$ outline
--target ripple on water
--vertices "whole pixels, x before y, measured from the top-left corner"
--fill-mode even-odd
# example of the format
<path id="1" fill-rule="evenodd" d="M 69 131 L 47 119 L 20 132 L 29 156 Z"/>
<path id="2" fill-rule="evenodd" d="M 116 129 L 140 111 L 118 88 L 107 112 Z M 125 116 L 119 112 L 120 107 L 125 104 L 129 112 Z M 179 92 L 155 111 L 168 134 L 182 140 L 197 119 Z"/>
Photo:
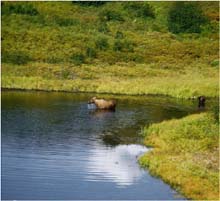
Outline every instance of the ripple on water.
<path id="1" fill-rule="evenodd" d="M 111 112 L 92 110 L 88 110 L 87 106 L 87 102 L 92 95 L 86 94 L 77 94 L 29 92 L 2 92 L 2 199 L 9 199 L 31 200 L 36 199 L 40 200 L 59 199 L 63 200 L 84 199 L 134 199 L 168 200 L 176 199 L 174 196 L 175 192 L 167 185 L 160 180 L 152 177 L 145 171 L 138 166 L 137 159 L 139 155 L 149 150 L 145 147 L 137 144 L 139 137 L 137 133 L 141 126 L 166 119 L 181 117 L 189 113 L 194 111 L 192 103 L 184 103 L 176 102 L 167 98 L 131 97 L 125 97 L 119 96 L 116 112 Z"/>

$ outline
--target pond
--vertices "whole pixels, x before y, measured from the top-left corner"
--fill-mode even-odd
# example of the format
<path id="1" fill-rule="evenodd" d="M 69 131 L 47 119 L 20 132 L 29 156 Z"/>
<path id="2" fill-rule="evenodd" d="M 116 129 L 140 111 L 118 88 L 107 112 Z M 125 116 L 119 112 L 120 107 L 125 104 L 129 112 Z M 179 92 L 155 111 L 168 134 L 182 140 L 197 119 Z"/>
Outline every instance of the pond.
<path id="1" fill-rule="evenodd" d="M 184 199 L 158 178 L 152 177 L 147 171 L 140 168 L 137 162 L 139 155 L 149 150 L 141 144 L 141 128 L 147 124 L 173 118 L 179 118 L 197 111 L 197 103 L 189 100 L 178 100 L 165 97 L 142 96 L 138 97 L 132 96 L 119 96 L 95 95 L 108 98 L 113 97 L 117 99 L 118 104 L 115 112 L 106 112 L 87 109 L 87 102 L 94 94 L 44 92 L 2 91 L 2 98 L 2 199 L 38 200 L 61 199 L 79 199 L 108 200 L 112 199 L 125 200 L 169 200 Z"/>

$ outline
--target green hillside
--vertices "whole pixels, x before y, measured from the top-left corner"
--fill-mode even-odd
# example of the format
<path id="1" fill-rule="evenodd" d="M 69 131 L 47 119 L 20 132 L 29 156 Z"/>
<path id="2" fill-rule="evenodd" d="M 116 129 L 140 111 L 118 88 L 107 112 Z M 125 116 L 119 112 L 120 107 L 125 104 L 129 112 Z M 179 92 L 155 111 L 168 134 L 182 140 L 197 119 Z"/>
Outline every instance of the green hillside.
<path id="1" fill-rule="evenodd" d="M 219 63 L 218 56 L 218 27 L 219 23 L 218 2 L 199 2 L 183 3 L 189 8 L 176 12 L 182 14 L 185 24 L 179 25 L 174 10 L 184 6 L 174 2 L 51 2 L 2 2 L 2 87 L 9 88 L 52 90 L 98 92 L 130 94 L 161 94 L 179 97 L 190 97 L 202 94 L 212 97 L 218 96 L 218 67 Z M 193 15 L 185 11 L 194 8 Z"/>

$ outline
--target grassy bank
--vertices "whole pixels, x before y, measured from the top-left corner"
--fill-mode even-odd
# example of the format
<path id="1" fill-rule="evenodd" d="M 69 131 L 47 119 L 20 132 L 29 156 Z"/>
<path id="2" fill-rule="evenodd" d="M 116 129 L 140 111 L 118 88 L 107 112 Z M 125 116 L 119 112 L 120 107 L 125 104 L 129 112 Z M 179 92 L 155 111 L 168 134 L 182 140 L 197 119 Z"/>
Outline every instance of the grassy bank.
<path id="1" fill-rule="evenodd" d="M 202 72 L 198 69 L 202 66 L 199 64 L 195 64 L 192 68 L 184 67 L 178 70 L 157 68 L 156 66 L 141 64 L 133 66 L 125 65 L 126 64 L 107 66 L 91 66 L 83 65 L 79 68 L 74 66 L 68 66 L 68 68 L 63 68 L 58 65 L 38 64 L 29 64 L 29 66 L 16 66 L 8 64 L 3 66 L 2 71 L 2 87 L 5 88 L 28 89 L 61 91 L 78 92 L 88 92 L 137 95 L 150 94 L 161 94 L 181 98 L 187 98 L 204 94 L 210 97 L 218 97 L 218 68 L 208 67 L 203 67 Z"/>
<path id="2" fill-rule="evenodd" d="M 171 120 L 156 124 L 154 124 L 144 130 L 145 140 L 145 145 L 153 147 L 153 150 L 142 156 L 139 161 L 142 166 L 148 168 L 151 174 L 161 177 L 166 183 L 168 183 L 188 198 L 199 200 L 219 200 L 219 138 L 218 121 L 214 118 L 213 113 L 206 113 L 194 114 L 178 120 Z"/>

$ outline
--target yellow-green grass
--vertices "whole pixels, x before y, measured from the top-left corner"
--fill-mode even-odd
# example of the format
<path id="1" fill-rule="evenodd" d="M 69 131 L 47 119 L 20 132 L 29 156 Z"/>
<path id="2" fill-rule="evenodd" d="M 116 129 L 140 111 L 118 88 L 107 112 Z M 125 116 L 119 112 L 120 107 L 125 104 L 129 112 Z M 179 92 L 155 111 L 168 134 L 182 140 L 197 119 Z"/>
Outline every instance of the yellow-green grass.
<path id="1" fill-rule="evenodd" d="M 188 198 L 198 200 L 219 200 L 219 136 L 218 123 L 212 113 L 206 112 L 207 113 L 194 114 L 178 120 L 170 120 L 155 124 L 145 128 L 144 131 L 145 138 L 144 142 L 146 146 L 153 146 L 152 150 L 144 155 L 139 160 L 141 166 L 148 168 L 151 174 L 161 177 L 164 181 L 172 186 Z"/>
<path id="2" fill-rule="evenodd" d="M 178 66 L 171 66 L 170 69 L 156 67 L 160 64 L 141 64 L 137 65 L 133 64 L 103 65 L 99 65 L 95 66 L 91 65 L 74 66 L 69 64 L 61 65 L 38 63 L 33 63 L 25 66 L 17 66 L 9 64 L 3 64 L 2 69 L 2 87 L 7 88 L 43 90 L 47 90 L 77 92 L 88 92 L 107 93 L 118 94 L 141 95 L 151 94 L 160 95 L 167 95 L 180 98 L 188 98 L 201 95 L 205 95 L 209 97 L 218 97 L 218 68 L 214 67 L 208 67 L 202 64 L 196 63 L 191 66 L 186 67 Z M 200 68 L 204 69 L 201 72 Z"/>
<path id="3" fill-rule="evenodd" d="M 160 94 L 186 98 L 201 95 L 212 97 L 218 96 L 219 37 L 218 31 L 211 30 L 199 33 L 180 34 L 176 35 L 168 31 L 167 24 L 168 11 L 174 2 L 149 2 L 155 10 L 155 19 L 148 18 L 132 17 L 132 13 L 124 8 L 126 2 L 116 2 L 108 3 L 100 7 L 86 7 L 70 2 L 4 2 L 2 20 L 2 87 L 7 88 L 51 90 L 62 91 L 71 91 L 131 94 Z M 218 16 L 218 2 L 199 2 L 216 29 L 219 23 L 215 16 Z M 112 20 L 104 22 L 100 15 L 104 11 L 111 9 L 121 14 L 125 21 Z M 7 4 L 9 9 L 12 5 L 21 5 L 25 8 L 38 10 L 38 15 L 22 14 L 15 10 L 4 14 Z M 97 46 L 97 41 L 104 41 L 108 43 L 107 47 Z M 119 38 L 116 33 L 122 33 Z M 106 27 L 109 31 L 102 31 Z"/>

